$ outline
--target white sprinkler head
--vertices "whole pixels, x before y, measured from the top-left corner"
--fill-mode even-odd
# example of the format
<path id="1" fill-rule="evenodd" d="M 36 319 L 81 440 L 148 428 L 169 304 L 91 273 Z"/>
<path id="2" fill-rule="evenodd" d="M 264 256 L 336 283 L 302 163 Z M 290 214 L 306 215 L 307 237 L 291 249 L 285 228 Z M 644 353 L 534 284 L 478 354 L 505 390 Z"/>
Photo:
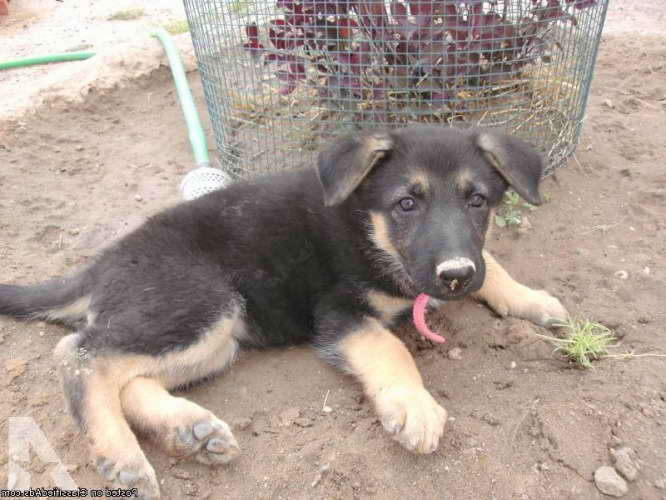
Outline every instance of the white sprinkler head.
<path id="1" fill-rule="evenodd" d="M 206 166 L 202 166 L 194 169 L 187 174 L 181 183 L 180 187 L 182 198 L 186 201 L 194 199 L 227 186 L 231 181 L 230 177 L 220 169 Z"/>

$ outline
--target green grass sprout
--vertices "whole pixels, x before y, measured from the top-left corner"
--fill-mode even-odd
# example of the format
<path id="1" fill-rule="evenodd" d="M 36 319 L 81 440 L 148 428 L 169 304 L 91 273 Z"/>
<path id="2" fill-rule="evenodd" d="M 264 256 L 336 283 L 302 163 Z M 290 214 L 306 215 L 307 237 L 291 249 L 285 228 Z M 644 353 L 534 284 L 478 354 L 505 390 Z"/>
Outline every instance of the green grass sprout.
<path id="1" fill-rule="evenodd" d="M 568 359 L 576 364 L 585 368 L 592 368 L 592 361 L 601 359 L 609 355 L 608 349 L 618 345 L 613 343 L 616 339 L 612 331 L 599 323 L 577 318 L 570 318 L 567 322 L 558 326 L 565 330 L 565 336 L 561 338 L 538 334 L 536 335 L 547 340 L 555 346 L 555 351 L 564 354 Z"/>

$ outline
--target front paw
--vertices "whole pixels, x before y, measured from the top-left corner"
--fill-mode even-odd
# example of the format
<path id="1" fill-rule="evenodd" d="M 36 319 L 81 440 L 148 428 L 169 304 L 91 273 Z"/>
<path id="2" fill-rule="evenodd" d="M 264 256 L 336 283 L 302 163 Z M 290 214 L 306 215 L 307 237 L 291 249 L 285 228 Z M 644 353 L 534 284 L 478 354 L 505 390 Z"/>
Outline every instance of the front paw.
<path id="1" fill-rule="evenodd" d="M 437 448 L 447 420 L 447 413 L 424 388 L 399 385 L 383 389 L 375 398 L 376 409 L 383 426 L 393 437 L 397 441 L 408 450 L 418 453 L 428 454 L 434 452 Z"/>
<path id="2" fill-rule="evenodd" d="M 487 300 L 488 305 L 498 314 L 503 317 L 510 316 L 528 320 L 540 326 L 549 328 L 566 322 L 569 315 L 566 309 L 559 300 L 543 290 L 535 290 L 525 287 L 521 287 L 518 289 L 510 289 Z"/>

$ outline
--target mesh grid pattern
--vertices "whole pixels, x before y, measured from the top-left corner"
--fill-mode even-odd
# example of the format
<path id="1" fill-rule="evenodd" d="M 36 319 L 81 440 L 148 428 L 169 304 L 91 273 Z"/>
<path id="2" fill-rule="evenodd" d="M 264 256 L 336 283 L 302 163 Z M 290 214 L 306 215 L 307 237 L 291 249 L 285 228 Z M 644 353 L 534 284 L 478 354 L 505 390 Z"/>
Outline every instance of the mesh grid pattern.
<path id="1" fill-rule="evenodd" d="M 492 126 L 523 137 L 545 154 L 548 172 L 562 165 L 574 151 L 582 125 L 590 83 L 608 0 L 184 0 L 222 169 L 235 176 L 296 166 L 312 160 L 319 147 L 333 136 L 371 127 L 393 127 L 419 121 L 453 127 Z"/>

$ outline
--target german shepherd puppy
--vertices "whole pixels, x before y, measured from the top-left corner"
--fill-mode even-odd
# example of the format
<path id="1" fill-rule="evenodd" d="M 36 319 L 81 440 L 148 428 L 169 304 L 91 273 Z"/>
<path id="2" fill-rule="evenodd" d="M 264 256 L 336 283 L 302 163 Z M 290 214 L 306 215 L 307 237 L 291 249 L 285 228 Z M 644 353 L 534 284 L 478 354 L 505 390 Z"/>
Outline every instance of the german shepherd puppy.
<path id="1" fill-rule="evenodd" d="M 541 157 L 521 140 L 493 131 L 416 126 L 392 131 L 370 131 L 339 140 L 320 154 L 317 167 L 276 173 L 239 182 L 195 200 L 166 209 L 101 253 L 86 269 L 72 277 L 29 286 L 0 285 L 0 314 L 65 323 L 77 330 L 59 341 L 55 353 L 69 410 L 90 444 L 93 461 L 102 477 L 116 487 L 137 487 L 143 498 L 159 498 L 158 481 L 131 428 L 153 437 L 169 454 L 213 465 L 229 463 L 240 451 L 229 425 L 198 404 L 171 395 L 168 391 L 224 371 L 242 349 L 310 342 L 327 361 L 360 379 L 386 431 L 411 452 L 430 453 L 436 449 L 448 415 L 425 388 L 413 358 L 391 329 L 422 293 L 442 302 L 473 294 L 502 316 L 513 315 L 547 326 L 565 319 L 568 313 L 556 298 L 517 283 L 483 248 L 492 213 L 509 185 L 531 204 L 540 204 Z"/>

